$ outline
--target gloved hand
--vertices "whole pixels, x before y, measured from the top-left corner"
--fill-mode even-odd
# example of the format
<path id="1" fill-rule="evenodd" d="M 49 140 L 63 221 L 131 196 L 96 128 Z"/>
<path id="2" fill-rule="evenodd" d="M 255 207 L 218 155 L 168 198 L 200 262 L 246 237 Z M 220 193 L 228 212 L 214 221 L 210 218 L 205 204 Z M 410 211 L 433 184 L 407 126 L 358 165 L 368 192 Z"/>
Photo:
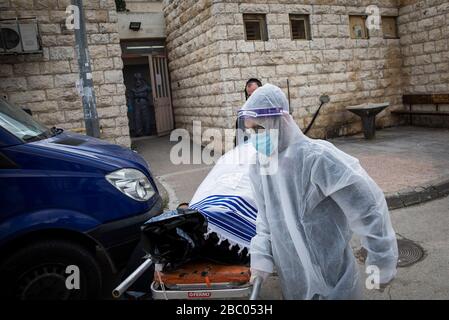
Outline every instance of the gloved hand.
<path id="1" fill-rule="evenodd" d="M 260 277 L 262 280 L 262 282 L 266 282 L 265 281 L 268 277 L 270 274 L 270 273 L 263 271 L 251 268 L 250 270 L 251 272 L 250 283 L 253 284 L 256 278 L 256 277 Z"/>

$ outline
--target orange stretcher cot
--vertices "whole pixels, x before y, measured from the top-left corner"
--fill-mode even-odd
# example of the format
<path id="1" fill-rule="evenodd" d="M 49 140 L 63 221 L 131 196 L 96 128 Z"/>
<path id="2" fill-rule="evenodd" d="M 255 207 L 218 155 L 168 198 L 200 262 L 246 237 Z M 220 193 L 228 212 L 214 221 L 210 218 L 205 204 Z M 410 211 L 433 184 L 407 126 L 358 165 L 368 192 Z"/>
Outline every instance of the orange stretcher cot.
<path id="1" fill-rule="evenodd" d="M 173 271 L 167 272 L 158 271 L 156 266 L 154 276 L 154 280 L 151 285 L 152 298 L 157 300 L 166 299 L 228 299 L 245 298 L 256 299 L 261 285 L 261 279 L 256 279 L 253 286 L 250 282 L 250 267 L 239 265 L 223 265 L 207 262 L 200 261 L 187 264 Z M 123 294 L 151 264 L 149 258 L 132 274 L 117 287 L 113 292 L 113 296 L 117 298 Z"/>
<path id="2" fill-rule="evenodd" d="M 223 265 L 213 264 L 206 262 L 195 262 L 180 268 L 175 271 L 167 272 L 159 272 L 155 271 L 155 278 L 157 282 L 160 274 L 161 280 L 168 286 L 194 284 L 203 284 L 208 285 L 212 283 L 222 283 L 226 282 L 238 284 L 244 284 L 249 282 L 250 278 L 250 272 L 248 267 L 237 265 Z"/>
<path id="3" fill-rule="evenodd" d="M 230 298 L 239 298 L 248 297 L 251 292 L 252 287 L 249 283 L 250 279 L 250 274 L 249 267 L 237 265 L 222 265 L 205 262 L 195 262 L 186 265 L 172 272 L 165 272 L 155 271 L 154 280 L 151 287 L 152 294 L 154 299 L 184 299 L 207 298 L 211 299 Z"/>

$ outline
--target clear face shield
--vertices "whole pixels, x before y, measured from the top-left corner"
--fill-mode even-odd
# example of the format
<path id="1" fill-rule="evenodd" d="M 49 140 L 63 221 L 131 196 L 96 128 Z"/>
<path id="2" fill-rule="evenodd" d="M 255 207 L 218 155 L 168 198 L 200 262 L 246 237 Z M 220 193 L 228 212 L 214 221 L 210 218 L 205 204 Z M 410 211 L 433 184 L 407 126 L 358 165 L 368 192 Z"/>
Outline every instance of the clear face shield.
<path id="1" fill-rule="evenodd" d="M 277 154 L 279 142 L 279 134 L 278 119 L 284 112 L 282 108 L 266 108 L 264 109 L 240 110 L 238 114 L 237 144 L 250 143 L 257 152 L 257 158 L 262 167 L 270 166 L 269 174 L 273 174 L 273 166 L 274 164 L 277 171 Z"/>
<path id="2" fill-rule="evenodd" d="M 263 108 L 265 109 L 242 110 L 238 111 L 237 132 L 237 144 L 247 143 L 249 142 L 253 143 L 256 148 L 256 150 L 269 156 L 271 154 L 275 151 L 273 147 L 277 146 L 278 134 L 278 128 L 274 124 L 277 117 L 281 116 L 284 112 L 282 108 Z M 262 148 L 265 144 L 266 148 Z"/>

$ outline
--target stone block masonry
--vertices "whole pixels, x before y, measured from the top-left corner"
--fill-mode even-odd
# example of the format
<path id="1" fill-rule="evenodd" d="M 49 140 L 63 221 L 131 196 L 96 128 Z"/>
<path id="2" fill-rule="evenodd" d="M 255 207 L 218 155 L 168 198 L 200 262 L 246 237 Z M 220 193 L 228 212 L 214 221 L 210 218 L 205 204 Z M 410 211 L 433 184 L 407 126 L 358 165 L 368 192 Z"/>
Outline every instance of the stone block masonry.
<path id="1" fill-rule="evenodd" d="M 377 126 L 385 127 L 401 123 L 401 119 L 390 114 L 392 110 L 402 108 L 402 96 L 405 86 L 412 90 L 419 89 L 447 91 L 446 71 L 447 67 L 447 32 L 448 22 L 444 1 L 407 1 L 406 5 L 394 0 L 370 1 L 357 0 L 349 1 L 304 1 L 300 4 L 296 1 L 273 1 L 269 0 L 239 1 L 217 1 L 165 0 L 164 7 L 167 29 L 167 47 L 169 54 L 169 67 L 171 75 L 176 126 L 190 128 L 193 120 L 201 120 L 204 128 L 232 128 L 235 123 L 236 110 L 244 104 L 244 85 L 247 79 L 253 77 L 278 85 L 287 93 L 289 91 L 293 117 L 300 127 L 305 128 L 318 107 L 320 94 L 328 94 L 332 101 L 325 106 L 310 133 L 312 137 L 325 138 L 361 132 L 360 119 L 345 110 L 346 106 L 369 102 L 390 102 L 390 107 L 378 116 Z M 349 15 L 358 14 L 363 15 L 367 6 L 373 4 L 379 6 L 381 15 L 398 17 L 400 39 L 384 39 L 382 29 L 370 32 L 368 39 L 358 40 L 350 38 Z M 244 13 L 265 13 L 269 41 L 245 41 L 243 18 Z M 289 14 L 308 14 L 310 19 L 311 40 L 291 40 Z M 407 15 L 414 15 L 416 6 L 428 11 L 429 19 L 411 22 Z M 437 69 L 442 70 L 436 76 L 431 73 Z M 425 30 L 425 35 L 419 34 L 421 29 Z M 421 67 L 416 69 L 417 59 Z"/>
<path id="2" fill-rule="evenodd" d="M 449 2 L 444 0 L 438 1 L 420 1 L 400 8 L 400 16 L 398 20 L 401 47 L 401 51 L 404 61 L 403 71 L 404 79 L 404 91 L 407 93 L 428 93 L 449 92 Z"/>
<path id="3" fill-rule="evenodd" d="M 76 90 L 75 84 L 79 77 L 77 59 L 74 51 L 75 41 L 73 32 L 66 30 L 63 25 L 66 17 L 65 8 L 70 4 L 70 0 L 48 1 L 18 0 L 0 1 L 0 19 L 28 17 L 37 17 L 41 36 L 43 50 L 42 54 L 10 56 L 0 56 L 0 94 L 19 106 L 30 108 L 37 119 L 49 126 L 55 126 L 70 130 L 84 128 L 83 112 L 81 99 Z M 93 0 L 84 2 L 88 42 L 93 72 L 94 86 L 103 139 L 125 146 L 130 146 L 124 83 L 123 82 L 121 52 L 118 34 L 117 18 L 114 0 Z"/>
<path id="4" fill-rule="evenodd" d="M 404 6 L 399 9 L 399 15 L 398 24 L 401 48 L 401 52 L 403 59 L 403 89 L 404 93 L 424 94 L 433 93 L 449 93 L 449 2 L 445 0 L 426 1 L 413 1 Z M 438 127 L 449 127 L 449 122 L 447 117 L 426 116 L 414 116 L 413 121 L 414 125 L 420 125 Z M 414 106 L 414 109 L 428 110 L 435 110 L 435 107 L 430 105 L 423 105 L 421 106 Z M 440 104 L 439 107 L 441 111 L 449 111 L 449 105 Z"/>

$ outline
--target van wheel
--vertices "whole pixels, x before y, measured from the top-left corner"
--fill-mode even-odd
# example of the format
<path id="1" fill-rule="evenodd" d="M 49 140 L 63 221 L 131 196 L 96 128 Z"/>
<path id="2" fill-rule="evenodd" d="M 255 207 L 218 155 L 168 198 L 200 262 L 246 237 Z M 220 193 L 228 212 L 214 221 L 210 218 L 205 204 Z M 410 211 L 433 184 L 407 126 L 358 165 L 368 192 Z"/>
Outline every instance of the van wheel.
<path id="1" fill-rule="evenodd" d="M 6 260 L 0 267 L 0 281 L 2 288 L 0 295 L 15 299 L 28 300 L 65 300 L 94 299 L 99 298 L 102 284 L 100 268 L 92 254 L 81 246 L 65 241 L 55 240 L 57 241 L 42 241 L 19 250 Z M 79 282 L 77 282 L 77 274 L 79 274 Z M 71 268 L 67 266 L 76 266 Z"/>

